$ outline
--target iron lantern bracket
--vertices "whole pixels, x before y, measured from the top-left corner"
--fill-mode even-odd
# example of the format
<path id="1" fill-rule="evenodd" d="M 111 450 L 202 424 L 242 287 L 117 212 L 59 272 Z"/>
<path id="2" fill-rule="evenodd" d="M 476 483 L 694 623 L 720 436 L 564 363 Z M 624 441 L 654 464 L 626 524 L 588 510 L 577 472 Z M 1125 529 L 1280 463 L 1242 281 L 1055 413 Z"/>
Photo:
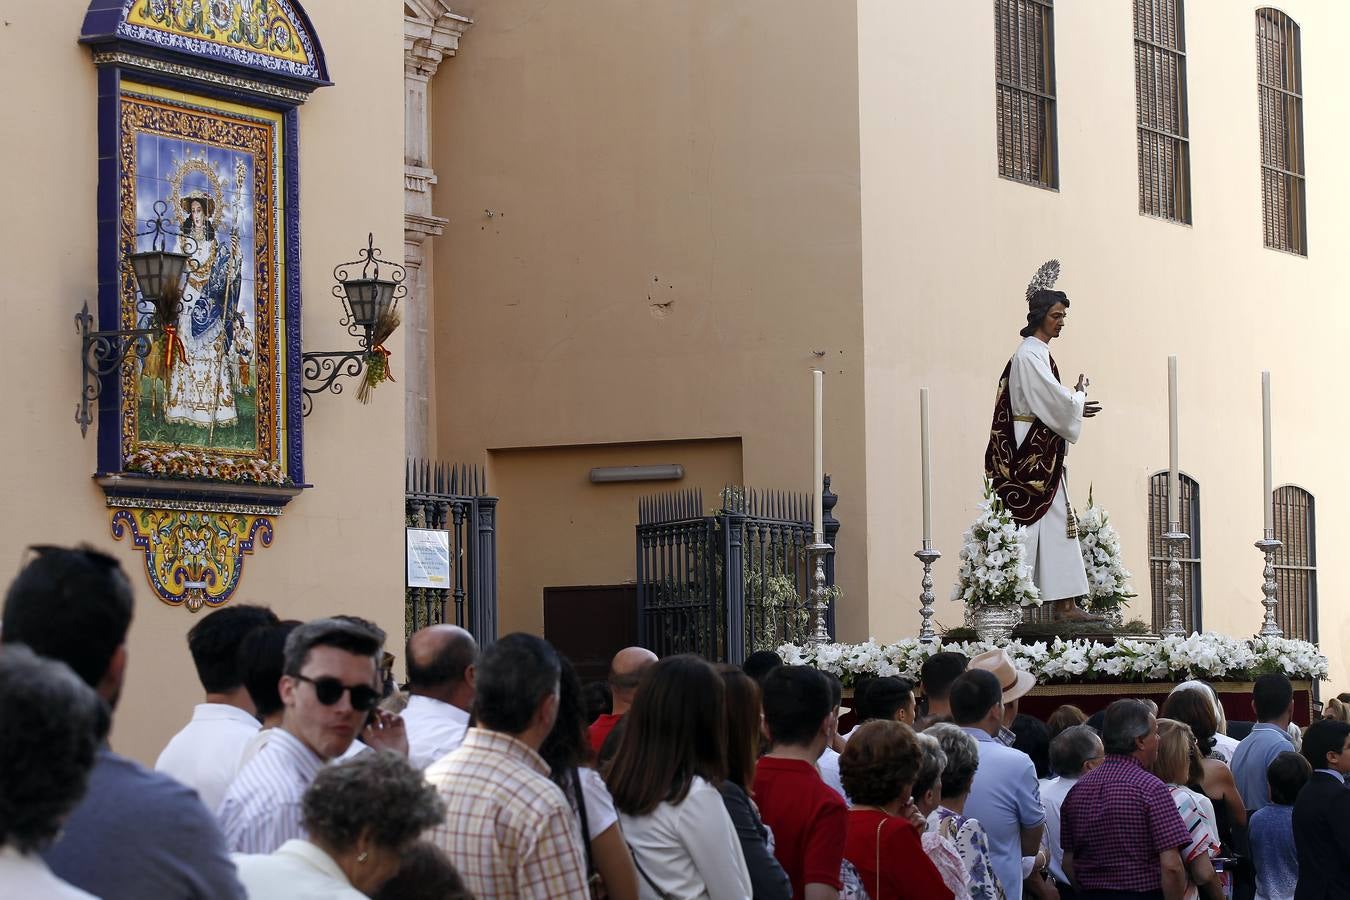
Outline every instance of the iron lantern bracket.
<path id="1" fill-rule="evenodd" d="M 80 401 L 77 405 L 75 420 L 80 426 L 82 437 L 86 436 L 88 427 L 94 420 L 92 409 L 102 395 L 103 379 L 115 372 L 133 352 L 142 361 L 149 356 L 157 329 L 93 330 L 94 319 L 85 301 L 80 312 L 75 315 L 76 328 L 81 338 L 82 391 Z"/>

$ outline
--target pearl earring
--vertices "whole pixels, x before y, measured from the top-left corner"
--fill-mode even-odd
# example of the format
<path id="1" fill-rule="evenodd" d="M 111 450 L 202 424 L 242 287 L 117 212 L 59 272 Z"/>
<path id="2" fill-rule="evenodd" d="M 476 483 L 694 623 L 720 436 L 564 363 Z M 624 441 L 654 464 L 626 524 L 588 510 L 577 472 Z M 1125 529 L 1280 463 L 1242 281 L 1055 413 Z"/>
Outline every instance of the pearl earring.
<path id="1" fill-rule="evenodd" d="M 363 851 L 358 854 L 357 861 L 359 863 L 363 863 L 367 861 L 368 857 L 368 851 Z"/>

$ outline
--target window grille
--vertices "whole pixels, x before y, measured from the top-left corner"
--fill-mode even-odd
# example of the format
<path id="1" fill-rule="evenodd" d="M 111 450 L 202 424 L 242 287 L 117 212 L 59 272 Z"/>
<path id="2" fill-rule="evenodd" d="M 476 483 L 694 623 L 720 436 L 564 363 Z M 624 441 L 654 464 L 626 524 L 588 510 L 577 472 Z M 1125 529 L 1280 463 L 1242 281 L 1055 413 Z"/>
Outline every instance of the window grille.
<path id="1" fill-rule="evenodd" d="M 1200 492 L 1198 482 L 1184 474 L 1180 474 L 1180 527 L 1190 537 L 1177 560 L 1181 566 L 1182 588 L 1182 620 L 1187 633 L 1202 630 L 1201 582 Z M 1166 543 L 1161 537 L 1168 531 L 1168 473 L 1164 471 L 1152 475 L 1149 487 L 1148 531 L 1152 617 L 1152 630 L 1159 633 L 1167 621 L 1166 597 L 1167 593 L 1166 579 L 1169 560 Z"/>
<path id="2" fill-rule="evenodd" d="M 1314 498 L 1309 492 L 1296 486 L 1286 485 L 1274 490 L 1274 537 L 1283 543 L 1274 555 L 1276 581 L 1278 586 L 1277 621 L 1286 637 L 1314 641 L 1318 639 L 1317 616 L 1317 595 Z"/>
<path id="3" fill-rule="evenodd" d="M 1282 12 L 1271 8 L 1256 11 L 1256 25 L 1264 244 L 1268 247 L 1307 256 L 1306 211 L 1300 32 L 1296 23 Z"/>
<path id="4" fill-rule="evenodd" d="M 1134 0 L 1134 31 L 1139 189 L 1139 210 L 1144 214 L 1182 223 L 1191 223 L 1190 173 L 1183 0 Z"/>
<path id="5" fill-rule="evenodd" d="M 996 47 L 996 101 L 999 175 L 1010 179 L 1051 188 L 1058 187 L 1053 50 L 1053 0 L 994 0 Z"/>

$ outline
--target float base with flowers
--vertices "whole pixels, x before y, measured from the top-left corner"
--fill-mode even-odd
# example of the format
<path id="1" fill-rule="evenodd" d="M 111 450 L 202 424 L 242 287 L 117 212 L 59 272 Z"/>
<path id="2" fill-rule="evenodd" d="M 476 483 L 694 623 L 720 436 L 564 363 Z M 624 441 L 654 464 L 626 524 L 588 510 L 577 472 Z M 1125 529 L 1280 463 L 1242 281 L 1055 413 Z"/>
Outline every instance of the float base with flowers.
<path id="1" fill-rule="evenodd" d="M 1328 673 L 1328 660 L 1312 643 L 1284 638 L 1234 638 L 1214 633 L 1188 635 L 1147 641 L 1120 637 L 1110 644 L 1090 640 L 1012 641 L 998 643 L 1009 652 L 1018 668 L 1034 673 L 1038 685 L 1021 702 L 1022 710 L 1042 719 L 1063 703 L 1073 703 L 1089 715 L 1121 697 L 1152 697 L 1160 703 L 1176 684 L 1194 678 L 1212 683 L 1228 716 L 1235 721 L 1251 719 L 1251 681 L 1266 672 L 1284 672 L 1295 684 L 1295 721 L 1302 726 L 1310 723 L 1313 686 Z M 776 650 L 785 663 L 809 665 L 838 676 L 848 690 L 859 677 L 897 675 L 917 684 L 922 664 L 933 654 L 947 649 L 972 657 L 997 645 L 981 641 L 942 643 L 906 639 L 884 645 L 871 639 L 855 644 L 782 645 Z"/>

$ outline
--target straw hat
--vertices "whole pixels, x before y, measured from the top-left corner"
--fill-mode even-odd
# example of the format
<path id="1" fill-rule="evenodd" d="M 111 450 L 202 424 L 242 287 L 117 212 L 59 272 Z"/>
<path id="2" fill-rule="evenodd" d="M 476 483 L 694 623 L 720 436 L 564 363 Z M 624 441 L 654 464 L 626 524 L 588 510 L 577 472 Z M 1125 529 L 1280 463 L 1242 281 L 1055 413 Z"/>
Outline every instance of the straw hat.
<path id="1" fill-rule="evenodd" d="M 1000 648 L 983 653 L 971 659 L 968 665 L 969 669 L 983 669 L 995 675 L 998 679 L 1003 691 L 1003 701 L 1006 705 L 1025 695 L 1036 683 L 1036 678 L 1032 673 L 1017 669 L 1011 657 L 1005 649 Z"/>

